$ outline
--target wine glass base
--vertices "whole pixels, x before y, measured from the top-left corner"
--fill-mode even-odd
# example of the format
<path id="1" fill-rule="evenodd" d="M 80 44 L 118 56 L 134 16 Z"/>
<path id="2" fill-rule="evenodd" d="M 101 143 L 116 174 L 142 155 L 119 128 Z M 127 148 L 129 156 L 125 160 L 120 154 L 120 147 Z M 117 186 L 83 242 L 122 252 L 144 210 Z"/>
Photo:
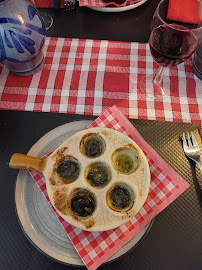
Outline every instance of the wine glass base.
<path id="1" fill-rule="evenodd" d="M 148 74 L 142 76 L 138 84 L 141 91 L 144 94 L 148 97 L 152 99 L 162 99 L 168 96 L 170 92 L 171 87 L 171 83 L 169 78 L 165 76 L 163 78 L 161 84 L 154 84 L 153 82 L 154 78 L 154 74 Z"/>
<path id="2" fill-rule="evenodd" d="M 53 24 L 53 19 L 49 14 L 40 12 L 40 16 L 41 16 L 43 20 L 45 25 L 45 29 L 48 30 Z"/>

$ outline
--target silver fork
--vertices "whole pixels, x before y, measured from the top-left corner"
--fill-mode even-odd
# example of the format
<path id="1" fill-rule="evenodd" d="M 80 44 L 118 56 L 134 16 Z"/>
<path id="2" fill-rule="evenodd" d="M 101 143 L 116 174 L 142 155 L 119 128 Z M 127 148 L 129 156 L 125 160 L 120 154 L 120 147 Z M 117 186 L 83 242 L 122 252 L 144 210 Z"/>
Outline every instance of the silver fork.
<path id="1" fill-rule="evenodd" d="M 75 8 L 75 0 L 64 0 L 64 5 L 67 10 L 70 10 Z"/>
<path id="2" fill-rule="evenodd" d="M 183 147 L 185 154 L 199 166 L 202 175 L 202 171 L 201 158 L 200 149 L 198 144 L 192 131 L 191 132 L 191 139 L 188 131 L 187 134 L 187 139 L 184 132 L 183 133 Z"/>

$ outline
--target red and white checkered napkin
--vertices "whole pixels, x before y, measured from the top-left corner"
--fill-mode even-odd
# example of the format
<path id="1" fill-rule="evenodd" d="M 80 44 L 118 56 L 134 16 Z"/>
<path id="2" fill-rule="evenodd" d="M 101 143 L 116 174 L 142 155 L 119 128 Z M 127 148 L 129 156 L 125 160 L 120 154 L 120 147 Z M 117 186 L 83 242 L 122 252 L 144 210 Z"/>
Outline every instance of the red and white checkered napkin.
<path id="1" fill-rule="evenodd" d="M 144 152 L 148 160 L 151 173 L 151 184 L 148 197 L 144 205 L 138 214 L 129 221 L 117 228 L 116 229 L 102 232 L 89 232 L 73 227 L 61 218 L 51 206 L 59 219 L 80 256 L 88 269 L 93 270 L 97 268 L 109 258 L 131 239 L 142 229 L 159 213 L 179 196 L 184 191 L 189 187 L 189 184 L 178 174 L 162 160 L 162 159 L 150 145 L 148 145 L 135 128 L 119 110 L 115 105 L 107 110 L 88 127 L 103 127 L 112 128 L 126 134 L 134 140 L 141 148 Z M 50 203 L 49 199 L 47 195 L 45 182 L 42 176 L 34 172 L 30 172 L 36 182 L 49 202 Z"/>
<path id="2" fill-rule="evenodd" d="M 100 0 L 79 0 L 79 5 L 81 6 L 98 7 L 103 7 L 107 6 L 114 7 L 121 7 L 138 3 L 142 1 L 144 0 L 141 0 L 110 0 L 104 0 L 106 1 Z"/>

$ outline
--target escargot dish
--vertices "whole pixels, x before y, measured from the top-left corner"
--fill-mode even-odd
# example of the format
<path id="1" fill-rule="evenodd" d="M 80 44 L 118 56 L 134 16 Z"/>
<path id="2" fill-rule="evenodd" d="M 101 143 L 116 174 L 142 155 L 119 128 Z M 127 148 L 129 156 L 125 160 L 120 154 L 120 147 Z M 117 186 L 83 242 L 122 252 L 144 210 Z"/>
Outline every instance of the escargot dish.
<path id="1" fill-rule="evenodd" d="M 9 165 L 12 168 L 26 169 L 36 171 L 44 176 L 48 195 L 52 204 L 60 216 L 70 224 L 81 229 L 89 231 L 103 231 L 113 229 L 121 225 L 136 215 L 144 204 L 148 195 L 150 184 L 150 172 L 147 160 L 143 152 L 137 144 L 130 138 L 126 135 L 112 129 L 97 127 L 83 130 L 73 135 L 48 156 L 44 158 L 40 158 L 32 157 L 20 154 L 14 154 L 11 158 Z"/>

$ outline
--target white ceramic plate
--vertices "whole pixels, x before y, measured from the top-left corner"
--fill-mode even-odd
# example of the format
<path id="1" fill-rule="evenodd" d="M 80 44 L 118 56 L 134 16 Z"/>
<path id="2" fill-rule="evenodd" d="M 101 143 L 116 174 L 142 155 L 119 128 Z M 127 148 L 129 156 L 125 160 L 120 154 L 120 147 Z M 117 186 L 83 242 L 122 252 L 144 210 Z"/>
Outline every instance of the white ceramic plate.
<path id="1" fill-rule="evenodd" d="M 20 223 L 24 232 L 28 238 L 40 251 L 52 258 L 60 262 L 78 266 L 80 265 L 84 265 L 59 221 L 36 184 L 27 171 L 20 170 L 17 178 L 16 185 L 15 196 L 16 208 Z M 77 132 L 86 128 L 92 121 L 86 120 L 84 121 L 77 121 L 65 124 L 54 129 L 45 135 L 32 147 L 28 153 L 29 156 L 41 157 L 55 149 L 60 145 L 68 138 Z M 118 258 L 137 244 L 146 234 L 152 226 L 153 220 L 149 224 L 115 254 L 111 257 L 108 261 Z"/>
<path id="2" fill-rule="evenodd" d="M 138 7 L 145 3 L 148 0 L 143 0 L 139 2 L 134 4 L 122 7 L 97 7 L 85 6 L 87 7 L 97 11 L 106 12 L 121 12 L 130 10 Z"/>

